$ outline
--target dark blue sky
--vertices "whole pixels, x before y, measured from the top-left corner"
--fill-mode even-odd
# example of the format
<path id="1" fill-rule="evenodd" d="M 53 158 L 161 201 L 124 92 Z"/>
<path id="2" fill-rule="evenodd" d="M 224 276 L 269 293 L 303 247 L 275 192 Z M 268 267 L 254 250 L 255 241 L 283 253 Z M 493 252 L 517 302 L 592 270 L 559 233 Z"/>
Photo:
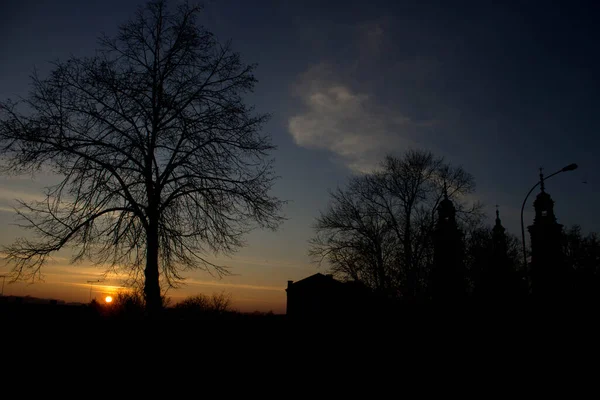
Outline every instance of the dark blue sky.
<path id="1" fill-rule="evenodd" d="M 579 170 L 559 175 L 547 182 L 547 189 L 556 201 L 556 216 L 563 225 L 581 224 L 585 231 L 600 231 L 599 156 L 600 140 L 597 26 L 600 8 L 594 2 L 560 1 L 547 2 L 531 1 L 511 6 L 485 1 L 468 2 L 336 1 L 221 1 L 205 1 L 204 26 L 223 40 L 230 39 L 247 63 L 257 63 L 258 84 L 251 100 L 259 111 L 271 113 L 273 117 L 267 127 L 279 149 L 275 154 L 281 179 L 276 186 L 276 194 L 291 201 L 285 211 L 289 219 L 278 234 L 260 232 L 251 236 L 244 254 L 274 265 L 295 265 L 276 279 L 298 279 L 315 271 L 306 254 L 311 222 L 327 204 L 328 190 L 344 184 L 349 175 L 370 169 L 388 152 L 400 154 L 407 148 L 426 148 L 465 168 L 475 176 L 478 187 L 476 197 L 486 203 L 489 216 L 498 203 L 506 226 L 514 234 L 520 234 L 519 213 L 524 196 L 537 179 L 540 165 L 550 173 L 572 162 L 579 163 Z M 33 65 L 45 72 L 48 60 L 91 54 L 99 31 L 111 34 L 143 1 L 55 1 L 4 1 L 0 13 L 0 98 L 25 93 Z M 6 192 L 15 188 L 13 183 L 5 183 Z M 533 216 L 527 211 L 526 225 Z"/>

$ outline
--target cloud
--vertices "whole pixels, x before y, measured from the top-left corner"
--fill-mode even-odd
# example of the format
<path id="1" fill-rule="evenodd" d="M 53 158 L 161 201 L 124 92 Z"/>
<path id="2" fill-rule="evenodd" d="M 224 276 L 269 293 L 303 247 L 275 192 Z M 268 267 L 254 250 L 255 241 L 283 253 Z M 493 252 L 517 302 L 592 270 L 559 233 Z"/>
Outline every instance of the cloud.
<path id="1" fill-rule="evenodd" d="M 377 59 L 382 53 L 385 50 L 387 37 L 386 34 L 389 29 L 390 23 L 391 22 L 389 17 L 384 17 L 375 20 L 371 20 L 358 24 L 355 29 L 356 41 L 360 58 L 361 60 L 370 59 Z"/>
<path id="2" fill-rule="evenodd" d="M 241 284 L 228 282 L 210 281 L 199 280 L 191 279 L 187 279 L 185 284 L 199 286 L 222 287 L 234 289 L 244 289 L 266 291 L 271 291 L 282 292 L 284 289 L 284 285 L 278 286 L 255 285 L 249 284 Z"/>
<path id="3" fill-rule="evenodd" d="M 289 113 L 287 128 L 297 145 L 307 148 L 323 150 L 330 153 L 336 161 L 341 162 L 354 172 L 366 172 L 372 170 L 386 154 L 399 154 L 410 148 L 428 149 L 439 155 L 450 155 L 455 153 L 462 138 L 460 127 L 461 115 L 459 105 L 449 87 L 448 71 L 452 70 L 453 53 L 448 39 L 439 35 L 436 30 L 410 18 L 384 15 L 355 23 L 336 27 L 336 35 L 327 26 L 313 29 L 329 47 L 327 52 L 315 52 L 319 58 L 303 73 L 298 76 L 292 88 L 293 94 L 299 99 L 300 109 Z"/>
<path id="4" fill-rule="evenodd" d="M 0 205 L 0 212 L 12 213 L 16 213 L 15 212 L 14 208 L 3 206 Z"/>
<path id="5" fill-rule="evenodd" d="M 332 67 L 325 64 L 321 64 L 311 68 L 302 75 L 294 87 L 294 94 L 299 97 L 304 106 L 304 111 L 289 117 L 288 130 L 297 145 L 307 148 L 327 150 L 344 163 L 347 167 L 356 172 L 367 172 L 376 167 L 386 153 L 417 147 L 419 130 L 431 125 L 430 121 L 414 121 L 400 111 L 380 104 L 372 94 L 356 91 L 347 84 L 339 81 Z"/>
<path id="6" fill-rule="evenodd" d="M 0 202 L 13 202 L 17 199 L 27 202 L 40 201 L 44 200 L 45 196 L 43 192 L 37 193 L 16 190 L 4 187 L 0 187 Z"/>

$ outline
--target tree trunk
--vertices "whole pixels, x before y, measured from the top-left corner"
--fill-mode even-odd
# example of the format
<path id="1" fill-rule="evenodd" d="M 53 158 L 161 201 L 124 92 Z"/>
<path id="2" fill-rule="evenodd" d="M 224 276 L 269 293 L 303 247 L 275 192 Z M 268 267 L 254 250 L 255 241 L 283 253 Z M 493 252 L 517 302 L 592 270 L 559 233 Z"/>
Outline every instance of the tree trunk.
<path id="1" fill-rule="evenodd" d="M 146 309 L 149 316 L 153 317 L 159 314 L 162 309 L 162 299 L 160 291 L 158 257 L 159 252 L 158 227 L 158 221 L 150 221 L 150 225 L 147 234 L 147 244 L 146 259 L 145 278 L 144 293 L 146 304 Z"/>
<path id="2" fill-rule="evenodd" d="M 404 266 L 406 273 L 406 297 L 413 301 L 417 298 L 417 289 L 418 283 L 416 265 L 415 265 L 412 246 L 413 246 L 412 227 L 412 205 L 414 202 L 414 196 L 412 196 L 404 210 L 405 215 L 404 216 L 405 220 L 404 227 L 404 237 L 402 237 L 404 254 Z"/>
<path id="3" fill-rule="evenodd" d="M 387 289 L 385 272 L 383 258 L 383 253 L 379 239 L 376 239 L 375 247 L 376 251 L 377 275 L 378 286 L 379 292 L 385 295 Z"/>

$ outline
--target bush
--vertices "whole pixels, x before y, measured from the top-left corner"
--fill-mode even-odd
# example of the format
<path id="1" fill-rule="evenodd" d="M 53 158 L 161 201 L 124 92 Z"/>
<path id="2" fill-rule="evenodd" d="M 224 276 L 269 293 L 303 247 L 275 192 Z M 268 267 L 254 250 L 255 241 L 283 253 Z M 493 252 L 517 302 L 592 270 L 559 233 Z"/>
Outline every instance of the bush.
<path id="1" fill-rule="evenodd" d="M 220 293 L 214 293 L 210 296 L 204 294 L 200 294 L 188 297 L 175 305 L 175 309 L 181 313 L 195 315 L 220 315 L 234 311 L 231 309 L 231 294 Z"/>
<path id="2" fill-rule="evenodd" d="M 145 304 L 143 296 L 139 291 L 118 291 L 113 297 L 113 301 L 108 307 L 109 311 L 109 315 L 122 318 L 134 318 L 144 316 Z"/>

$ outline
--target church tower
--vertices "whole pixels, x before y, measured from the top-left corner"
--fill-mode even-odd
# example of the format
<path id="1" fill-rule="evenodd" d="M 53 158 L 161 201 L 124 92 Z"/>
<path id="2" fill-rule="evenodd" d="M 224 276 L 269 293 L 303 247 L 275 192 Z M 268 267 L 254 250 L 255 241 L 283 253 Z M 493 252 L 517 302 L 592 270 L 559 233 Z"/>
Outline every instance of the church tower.
<path id="1" fill-rule="evenodd" d="M 499 214 L 498 206 L 496 206 L 496 215 L 495 224 L 492 230 L 492 246 L 493 258 L 497 260 L 501 260 L 507 257 L 508 246 L 507 245 L 507 240 L 505 232 L 505 228 L 502 226 L 501 221 Z"/>
<path id="2" fill-rule="evenodd" d="M 484 275 L 484 284 L 486 299 L 490 302 L 498 305 L 505 304 L 515 298 L 519 289 L 518 285 L 519 281 L 515 270 L 509 258 L 508 251 L 508 240 L 505 229 L 502 225 L 498 209 L 496 209 L 496 215 L 495 224 L 492 229 L 491 252 L 488 266 Z"/>
<path id="3" fill-rule="evenodd" d="M 554 202 L 549 194 L 545 192 L 544 177 L 540 169 L 540 185 L 541 191 L 537 196 L 534 202 L 535 215 L 534 222 L 528 229 L 530 233 L 532 258 L 531 259 L 531 292 L 533 297 L 541 301 L 559 300 L 567 294 L 569 286 L 569 278 L 563 261 L 561 245 L 562 225 L 558 224 L 554 211 Z"/>
<path id="4" fill-rule="evenodd" d="M 459 229 L 455 217 L 456 211 L 452 202 L 448 197 L 446 185 L 444 183 L 444 198 L 440 203 L 438 207 L 438 218 L 433 235 L 434 255 L 431 273 L 431 293 L 433 301 L 449 302 L 462 300 L 466 294 L 466 285 L 463 264 L 463 257 L 464 249 L 462 233 Z"/>

